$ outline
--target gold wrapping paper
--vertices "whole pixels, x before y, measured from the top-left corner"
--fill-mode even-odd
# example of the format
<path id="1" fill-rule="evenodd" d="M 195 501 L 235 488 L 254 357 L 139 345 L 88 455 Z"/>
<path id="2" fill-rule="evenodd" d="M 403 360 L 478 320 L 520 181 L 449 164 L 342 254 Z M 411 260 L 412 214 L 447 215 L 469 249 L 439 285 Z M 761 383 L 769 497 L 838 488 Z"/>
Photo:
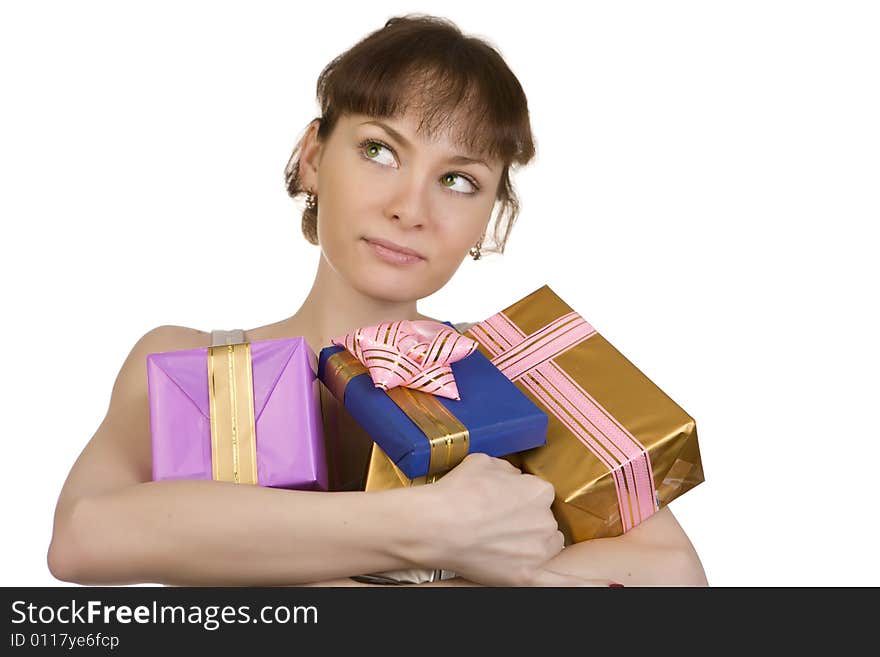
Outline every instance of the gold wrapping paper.
<path id="1" fill-rule="evenodd" d="M 369 491 L 387 490 L 395 488 L 406 487 L 436 482 L 448 471 L 433 475 L 428 475 L 411 479 L 406 476 L 392 461 L 377 444 L 373 442 L 365 479 L 364 490 Z M 520 468 L 519 454 L 512 454 L 501 457 Z"/>
<path id="2" fill-rule="evenodd" d="M 603 337 L 596 333 L 554 357 L 555 363 L 585 390 L 644 446 L 650 458 L 659 509 L 704 480 L 695 421 Z M 610 471 L 524 384 L 517 380 L 517 386 L 549 416 L 547 445 L 519 453 L 523 470 L 555 484 L 556 496 L 552 509 L 568 544 L 596 538 L 615 536 L 624 532 L 614 481 Z M 548 287 L 544 286 L 503 311 L 503 315 L 526 335 L 530 335 L 558 318 L 574 311 Z M 482 342 L 479 349 L 492 360 L 491 351 Z M 478 324 L 465 334 L 480 341 L 474 331 Z"/>
<path id="3" fill-rule="evenodd" d="M 250 345 L 246 343 L 234 344 L 208 347 L 208 370 L 212 460 L 212 476 L 214 480 L 257 485 L 256 440 Z"/>
<path id="4" fill-rule="evenodd" d="M 663 507 L 704 480 L 695 421 L 597 332 L 553 358 L 554 362 L 582 387 L 644 446 L 650 458 L 659 508 Z M 556 497 L 552 510 L 568 545 L 590 539 L 621 535 L 623 529 L 615 483 L 610 470 L 525 386 L 517 382 L 518 387 L 549 416 L 547 445 L 505 457 L 524 472 L 536 475 L 554 484 Z M 573 310 L 549 288 L 545 286 L 501 312 L 525 334 L 529 335 Z M 426 483 L 423 478 L 409 481 L 377 446 L 373 445 L 366 475 L 365 490 L 379 490 Z M 488 359 L 493 360 L 493 351 L 481 343 L 479 348 Z M 464 334 L 480 342 L 479 331 L 475 334 L 473 327 Z"/>
<path id="5" fill-rule="evenodd" d="M 435 482 L 442 474 L 432 474 L 410 479 L 401 471 L 377 444 L 373 442 L 365 486 L 365 490 L 372 491 L 426 484 Z"/>

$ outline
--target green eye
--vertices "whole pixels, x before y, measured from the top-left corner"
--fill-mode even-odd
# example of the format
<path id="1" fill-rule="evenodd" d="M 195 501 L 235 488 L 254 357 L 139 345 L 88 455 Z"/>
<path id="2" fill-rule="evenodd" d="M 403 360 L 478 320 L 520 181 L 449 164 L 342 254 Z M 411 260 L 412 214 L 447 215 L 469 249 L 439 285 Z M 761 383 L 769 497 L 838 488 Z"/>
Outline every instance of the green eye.
<path id="1" fill-rule="evenodd" d="M 377 158 L 383 148 L 390 151 L 391 149 L 385 145 L 379 142 L 368 139 L 363 141 L 359 144 L 359 148 L 363 156 L 368 160 L 372 160 Z"/>
<path id="2" fill-rule="evenodd" d="M 451 193 L 468 196 L 472 196 L 478 192 L 480 188 L 476 181 L 466 174 L 461 173 L 449 172 L 440 177 L 441 184 L 448 189 Z M 376 161 L 379 154 L 380 154 L 382 149 L 388 150 L 392 157 L 396 157 L 392 148 L 381 142 L 371 139 L 366 139 L 357 144 L 362 158 L 369 161 Z M 468 183 L 473 189 L 473 191 L 465 192 L 453 189 L 451 189 L 460 178 Z M 384 167 L 393 166 L 377 161 L 377 163 Z"/>

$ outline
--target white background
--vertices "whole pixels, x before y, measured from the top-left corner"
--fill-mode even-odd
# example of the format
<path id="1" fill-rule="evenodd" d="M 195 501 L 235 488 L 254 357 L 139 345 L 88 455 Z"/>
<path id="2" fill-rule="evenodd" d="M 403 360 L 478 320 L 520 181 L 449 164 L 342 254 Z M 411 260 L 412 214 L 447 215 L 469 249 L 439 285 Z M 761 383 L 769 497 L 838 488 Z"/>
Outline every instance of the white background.
<path id="1" fill-rule="evenodd" d="M 3 370 L 0 385 L 3 423 L 1 585 L 59 585 L 45 565 L 55 501 L 70 467 L 103 418 L 116 372 L 134 342 L 151 327 L 170 323 L 200 328 L 251 328 L 295 313 L 310 286 L 319 252 L 299 234 L 299 207 L 283 191 L 282 172 L 296 139 L 317 112 L 314 82 L 325 64 L 395 14 L 417 11 L 439 14 L 497 46 L 527 92 L 539 156 L 515 177 L 523 209 L 504 256 L 465 262 L 450 284 L 420 304 L 421 312 L 452 321 L 477 321 L 546 283 L 697 420 L 707 481 L 670 505 L 702 557 L 711 585 L 880 585 L 875 519 L 878 446 L 877 222 L 880 217 L 880 24 L 876 3 L 854 2 L 387 2 L 364 3 L 86 2 L 5 3 L 0 11 L 0 214 L 2 218 Z M 223 285 L 216 285 L 210 239 L 235 233 L 246 254 Z"/>

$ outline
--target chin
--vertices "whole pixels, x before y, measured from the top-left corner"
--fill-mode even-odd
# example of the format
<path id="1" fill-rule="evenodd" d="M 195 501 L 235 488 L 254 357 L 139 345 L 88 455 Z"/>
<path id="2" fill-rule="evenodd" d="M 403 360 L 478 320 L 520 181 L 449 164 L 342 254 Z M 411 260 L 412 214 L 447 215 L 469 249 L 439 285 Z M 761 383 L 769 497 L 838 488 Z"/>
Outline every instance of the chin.
<path id="1" fill-rule="evenodd" d="M 395 277 L 391 277 L 379 275 L 358 277 L 355 280 L 355 287 L 363 294 L 370 297 L 396 303 L 408 302 L 420 299 L 424 296 L 418 289 L 417 281 L 401 281 Z"/>
<path id="2" fill-rule="evenodd" d="M 397 303 L 409 302 L 422 299 L 437 291 L 441 286 L 435 288 L 426 272 L 410 272 L 396 271 L 392 268 L 373 264 L 353 269 L 348 271 L 349 279 L 355 288 L 363 294 L 375 298 Z"/>

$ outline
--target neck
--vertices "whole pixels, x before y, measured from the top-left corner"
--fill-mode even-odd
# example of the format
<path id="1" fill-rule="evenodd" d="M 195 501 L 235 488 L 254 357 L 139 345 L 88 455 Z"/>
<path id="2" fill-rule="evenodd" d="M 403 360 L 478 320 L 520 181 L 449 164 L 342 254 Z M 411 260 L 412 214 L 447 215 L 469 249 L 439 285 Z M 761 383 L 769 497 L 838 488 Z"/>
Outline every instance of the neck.
<path id="1" fill-rule="evenodd" d="M 354 288 L 334 270 L 322 255 L 310 292 L 300 308 L 290 320 L 299 326 L 313 350 L 318 353 L 322 347 L 330 345 L 333 338 L 339 337 L 359 327 L 385 322 L 404 319 L 415 320 L 420 318 L 416 300 L 397 302 L 368 296 Z"/>

